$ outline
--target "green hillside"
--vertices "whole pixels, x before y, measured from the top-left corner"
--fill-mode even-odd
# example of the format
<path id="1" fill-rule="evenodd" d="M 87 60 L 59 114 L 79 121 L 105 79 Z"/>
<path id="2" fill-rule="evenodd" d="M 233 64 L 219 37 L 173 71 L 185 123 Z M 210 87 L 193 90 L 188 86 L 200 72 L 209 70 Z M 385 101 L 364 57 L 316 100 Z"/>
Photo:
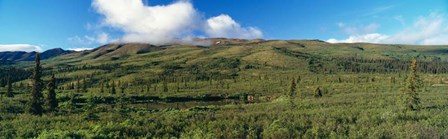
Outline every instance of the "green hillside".
<path id="1" fill-rule="evenodd" d="M 7 80 L 11 78 L 15 97 L 9 98 L 2 95 L 0 101 L 0 136 L 24 138 L 40 137 L 73 138 L 290 138 L 294 137 L 311 138 L 447 138 L 448 92 L 448 46 L 418 46 L 358 43 L 348 44 L 332 44 L 317 40 L 246 40 L 217 38 L 209 39 L 211 46 L 170 45 L 158 46 L 146 44 L 113 44 L 102 46 L 92 50 L 62 55 L 42 61 L 44 85 L 48 83 L 53 72 L 57 80 L 57 98 L 60 107 L 54 112 L 47 112 L 41 116 L 31 115 L 25 112 L 31 89 L 31 74 L 35 62 L 23 62 L 1 65 L 0 84 L 2 94 L 6 92 Z M 405 81 L 409 73 L 409 66 L 414 57 L 417 61 L 417 72 L 423 84 L 420 91 L 421 109 L 417 111 L 402 111 L 399 100 L 406 85 Z M 287 95 L 292 81 L 298 83 L 293 95 Z"/>

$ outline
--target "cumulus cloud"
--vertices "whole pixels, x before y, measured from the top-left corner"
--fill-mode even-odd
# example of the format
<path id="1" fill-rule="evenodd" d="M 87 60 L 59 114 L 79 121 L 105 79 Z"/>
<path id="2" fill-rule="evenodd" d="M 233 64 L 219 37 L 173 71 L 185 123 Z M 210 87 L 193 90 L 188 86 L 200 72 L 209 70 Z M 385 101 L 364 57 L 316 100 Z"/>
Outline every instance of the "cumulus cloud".
<path id="1" fill-rule="evenodd" d="M 125 42 L 142 42 L 158 44 L 164 44 L 184 35 L 189 34 L 195 29 L 199 18 L 198 14 L 189 1 L 179 1 L 169 5 L 149 6 L 145 6 L 141 0 L 94 0 L 93 7 L 101 14 L 105 16 L 103 24 L 120 29 L 125 33 L 122 39 Z"/>
<path id="2" fill-rule="evenodd" d="M 214 17 L 211 18 L 206 21 L 206 27 L 205 31 L 209 37 L 216 37 L 237 38 L 245 38 L 250 39 L 261 38 L 263 34 L 262 33 L 259 29 L 252 27 L 243 28 L 241 25 L 234 21 L 230 16 L 224 14 Z"/>
<path id="3" fill-rule="evenodd" d="M 34 51 L 41 52 L 42 50 L 43 49 L 39 46 L 30 44 L 0 44 L 0 52 L 11 51 L 21 51 L 30 52 Z"/>
<path id="4" fill-rule="evenodd" d="M 86 46 L 98 43 L 99 44 L 104 44 L 114 42 L 118 40 L 114 39 L 111 39 L 107 33 L 102 32 L 97 34 L 95 35 L 97 36 L 93 36 L 85 35 L 81 37 L 80 36 L 76 36 L 67 38 L 67 40 L 71 43 L 75 45 L 84 46 Z"/>
<path id="5" fill-rule="evenodd" d="M 349 38 L 341 40 L 334 39 L 330 39 L 326 41 L 328 42 L 333 43 L 350 43 L 363 42 L 376 43 L 380 43 L 382 42 L 389 37 L 389 36 L 381 34 L 375 33 L 371 33 L 373 34 L 357 35 L 353 36 L 349 36 Z"/>
<path id="6" fill-rule="evenodd" d="M 150 43 L 158 45 L 176 42 L 184 42 L 185 38 L 191 38 L 197 32 L 205 33 L 209 37 L 220 37 L 243 38 L 247 39 L 252 38 L 258 38 L 262 36 L 261 31 L 253 27 L 243 28 L 228 15 L 222 15 L 206 20 L 202 18 L 200 13 L 194 8 L 190 1 L 184 0 L 180 0 L 167 5 L 148 6 L 141 1 L 143 0 L 94 0 L 92 5 L 98 13 L 104 16 L 102 22 L 103 26 L 112 27 L 121 30 L 124 34 L 119 41 L 126 42 L 137 42 Z"/>
<path id="7" fill-rule="evenodd" d="M 417 19 L 411 26 L 406 27 L 394 34 L 390 35 L 383 34 L 379 33 L 371 33 L 359 35 L 351 35 L 346 39 L 342 39 L 340 40 L 332 38 L 327 40 L 327 42 L 334 43 L 339 43 L 343 42 L 347 43 L 362 42 L 379 43 L 402 44 L 408 44 L 431 45 L 437 45 L 448 44 L 448 24 L 446 20 L 446 15 L 437 12 L 433 12 L 426 16 L 422 16 Z"/>

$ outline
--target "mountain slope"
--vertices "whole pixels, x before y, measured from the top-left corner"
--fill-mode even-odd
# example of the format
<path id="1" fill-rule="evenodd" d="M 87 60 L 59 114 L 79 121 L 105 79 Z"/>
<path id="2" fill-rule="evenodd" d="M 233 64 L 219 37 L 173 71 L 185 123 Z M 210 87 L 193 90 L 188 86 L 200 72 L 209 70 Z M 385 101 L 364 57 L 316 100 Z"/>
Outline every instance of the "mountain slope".
<path id="1" fill-rule="evenodd" d="M 407 64 L 413 57 L 417 57 L 424 68 L 423 72 L 447 73 L 448 61 L 448 46 L 419 46 L 359 43 L 347 44 L 332 44 L 317 40 L 249 40 L 227 39 L 208 39 L 213 42 L 211 46 L 174 45 L 158 46 L 147 44 L 128 43 L 124 44 L 109 44 L 87 51 L 65 54 L 43 61 L 43 66 L 55 70 L 62 69 L 58 76 L 64 78 L 68 81 L 61 84 L 68 85 L 78 77 L 96 75 L 94 84 L 98 84 L 102 81 L 119 80 L 123 82 L 148 81 L 160 81 L 163 76 L 176 76 L 181 75 L 190 77 L 194 79 L 229 78 L 236 76 L 259 76 L 265 74 L 284 74 L 283 72 L 292 70 L 297 74 L 312 74 L 317 73 L 330 74 L 350 72 L 361 73 L 391 73 L 402 72 L 409 68 Z M 18 63 L 23 67 L 32 67 L 31 63 Z"/>
<path id="2" fill-rule="evenodd" d="M 35 58 L 36 52 L 22 52 L 18 51 L 16 52 L 0 52 L 0 61 L 33 61 Z M 47 59 L 61 55 L 66 54 L 68 54 L 73 52 L 75 51 L 70 51 L 64 50 L 60 48 L 54 48 L 56 49 L 51 49 L 41 53 L 41 58 L 43 59 Z"/>

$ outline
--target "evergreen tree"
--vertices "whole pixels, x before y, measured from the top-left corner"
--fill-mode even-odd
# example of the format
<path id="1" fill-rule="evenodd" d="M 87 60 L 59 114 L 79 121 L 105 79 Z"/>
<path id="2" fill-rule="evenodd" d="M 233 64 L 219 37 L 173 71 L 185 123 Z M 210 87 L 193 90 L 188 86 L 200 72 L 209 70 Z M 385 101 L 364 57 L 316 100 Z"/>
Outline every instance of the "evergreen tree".
<path id="1" fill-rule="evenodd" d="M 420 100 L 418 96 L 418 92 L 419 90 L 422 86 L 421 80 L 420 80 L 418 75 L 417 74 L 417 60 L 414 58 L 411 63 L 410 68 L 410 72 L 408 76 L 406 81 L 406 85 L 404 89 L 402 100 L 404 107 L 405 110 L 418 110 L 420 107 Z"/>
<path id="2" fill-rule="evenodd" d="M 126 97 L 125 92 L 125 88 L 123 87 L 121 87 L 121 95 L 119 99 L 119 103 L 118 101 L 120 108 L 120 109 L 124 109 L 126 101 L 125 98 Z"/>
<path id="3" fill-rule="evenodd" d="M 100 92 L 103 93 L 104 93 L 104 83 L 102 82 L 100 86 L 102 86 L 100 88 Z"/>
<path id="4" fill-rule="evenodd" d="M 12 83 L 11 78 L 9 75 L 7 82 L 7 89 L 6 96 L 9 97 L 14 97 L 14 94 L 12 88 Z"/>
<path id="5" fill-rule="evenodd" d="M 81 89 L 80 80 L 78 77 L 77 79 L 77 83 L 76 92 L 79 93 L 80 93 L 80 87 Z"/>
<path id="6" fill-rule="evenodd" d="M 35 65 L 32 78 L 33 85 L 32 86 L 32 90 L 31 97 L 28 103 L 28 106 L 27 111 L 32 114 L 39 115 L 43 114 L 43 110 L 42 106 L 43 102 L 42 97 L 43 99 L 42 90 L 43 86 L 42 84 L 41 75 L 40 56 L 40 55 L 38 52 L 35 57 Z"/>
<path id="7" fill-rule="evenodd" d="M 121 93 L 122 94 L 126 93 L 125 92 L 125 87 L 123 86 L 120 87 Z"/>
<path id="8" fill-rule="evenodd" d="M 96 112 L 96 108 L 97 104 L 96 105 L 97 98 L 93 96 L 90 96 L 87 101 L 87 104 L 85 110 L 86 108 L 86 112 L 84 114 L 84 120 L 92 121 L 99 120 L 99 117 Z"/>
<path id="9" fill-rule="evenodd" d="M 176 85 L 176 92 L 180 92 L 180 82 L 179 81 L 175 81 L 177 82 Z"/>
<path id="10" fill-rule="evenodd" d="M 317 87 L 314 92 L 314 97 L 318 98 L 323 96 L 322 91 L 323 90 L 319 87 Z"/>
<path id="11" fill-rule="evenodd" d="M 296 95 L 295 91 L 296 93 L 296 83 L 294 78 L 293 77 L 288 88 L 287 95 L 288 97 L 292 99 Z"/>
<path id="12" fill-rule="evenodd" d="M 111 87 L 111 94 L 116 94 L 115 83 L 113 80 Z"/>
<path id="13" fill-rule="evenodd" d="M 301 76 L 298 76 L 297 80 L 296 81 L 297 85 L 298 84 L 300 83 L 302 79 L 301 80 Z"/>
<path id="14" fill-rule="evenodd" d="M 67 105 L 66 106 L 70 113 L 72 113 L 76 111 L 77 104 L 76 103 L 76 95 L 72 93 L 71 92 L 70 100 L 69 100 Z"/>
<path id="15" fill-rule="evenodd" d="M 48 111 L 53 111 L 57 108 L 58 104 L 58 102 L 56 98 L 56 91 L 55 93 L 56 85 L 56 80 L 54 74 L 53 74 L 47 86 L 48 88 L 47 100 L 46 104 L 47 102 Z"/>
<path id="16" fill-rule="evenodd" d="M 83 82 L 82 91 L 85 93 L 89 92 L 88 91 L 87 87 L 88 88 L 87 86 L 87 82 L 86 78 L 83 78 Z"/>

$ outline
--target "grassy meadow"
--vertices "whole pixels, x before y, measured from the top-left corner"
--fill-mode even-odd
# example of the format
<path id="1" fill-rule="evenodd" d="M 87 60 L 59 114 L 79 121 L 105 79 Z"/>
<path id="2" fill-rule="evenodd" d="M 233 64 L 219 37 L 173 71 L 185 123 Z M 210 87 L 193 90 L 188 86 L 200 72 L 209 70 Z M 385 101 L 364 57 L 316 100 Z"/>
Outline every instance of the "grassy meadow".
<path id="1" fill-rule="evenodd" d="M 250 41 L 223 39 L 221 43 L 209 47 L 173 45 L 163 46 L 155 46 L 144 44 L 116 44 L 106 45 L 93 50 L 63 55 L 42 61 L 42 80 L 46 86 L 52 74 L 56 76 L 58 108 L 54 111 L 46 111 L 41 115 L 33 115 L 26 112 L 27 103 L 30 99 L 31 85 L 31 73 L 35 62 L 21 62 L 0 66 L 2 82 L 11 77 L 14 97 L 6 97 L 7 85 L 0 87 L 2 94 L 0 101 L 0 136 L 4 138 L 243 138 L 409 138 L 448 138 L 448 59 L 446 46 L 419 46 L 366 44 L 362 43 L 348 44 L 331 44 L 316 40 L 274 40 L 270 41 L 254 40 Z M 409 66 L 413 58 L 417 58 L 418 74 L 423 86 L 418 90 L 421 106 L 418 110 L 404 110 L 401 101 L 409 72 Z M 291 81 L 295 83 L 296 88 L 290 96 Z M 46 87 L 43 91 L 44 99 L 48 92 Z"/>

